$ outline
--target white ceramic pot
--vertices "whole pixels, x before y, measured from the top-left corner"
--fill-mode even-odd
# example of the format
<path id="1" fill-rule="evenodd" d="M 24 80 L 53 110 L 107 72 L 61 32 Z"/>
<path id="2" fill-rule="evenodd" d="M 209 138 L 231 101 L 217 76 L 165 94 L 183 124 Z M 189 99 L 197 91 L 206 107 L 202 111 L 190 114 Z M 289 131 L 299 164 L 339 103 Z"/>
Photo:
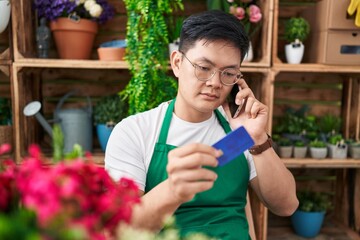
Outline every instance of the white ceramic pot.
<path id="1" fill-rule="evenodd" d="M 307 153 L 307 147 L 305 146 L 303 147 L 294 147 L 294 154 L 293 152 L 294 158 L 305 158 Z"/>
<path id="2" fill-rule="evenodd" d="M 304 53 L 304 45 L 301 43 L 293 43 L 285 45 L 285 49 L 286 59 L 289 64 L 297 64 L 301 63 Z"/>
<path id="3" fill-rule="evenodd" d="M 310 156 L 315 159 L 322 159 L 326 158 L 328 151 L 327 147 L 322 148 L 318 148 L 310 147 Z"/>
<path id="4" fill-rule="evenodd" d="M 10 0 L 0 0 L 0 33 L 2 33 L 6 28 L 9 22 L 11 10 Z"/>

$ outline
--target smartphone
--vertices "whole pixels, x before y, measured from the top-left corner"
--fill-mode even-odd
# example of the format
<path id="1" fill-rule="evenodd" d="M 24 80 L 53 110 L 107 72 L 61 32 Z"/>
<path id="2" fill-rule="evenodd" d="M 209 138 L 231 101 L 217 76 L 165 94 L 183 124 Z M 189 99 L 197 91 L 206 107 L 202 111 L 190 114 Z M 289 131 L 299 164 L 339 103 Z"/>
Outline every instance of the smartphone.
<path id="1" fill-rule="evenodd" d="M 235 84 L 232 89 L 229 95 L 228 96 L 227 100 L 229 107 L 232 118 L 236 118 L 239 114 L 244 102 L 244 98 L 240 105 L 238 105 L 235 103 L 235 99 L 237 94 L 240 90 L 240 87 L 236 84 Z"/>

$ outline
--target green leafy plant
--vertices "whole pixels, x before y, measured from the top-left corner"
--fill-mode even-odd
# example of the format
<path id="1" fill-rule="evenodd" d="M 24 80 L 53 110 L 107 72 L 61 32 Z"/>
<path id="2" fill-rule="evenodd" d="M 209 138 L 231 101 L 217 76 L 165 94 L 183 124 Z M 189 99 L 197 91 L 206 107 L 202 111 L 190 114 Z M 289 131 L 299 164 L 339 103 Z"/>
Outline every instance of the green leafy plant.
<path id="1" fill-rule="evenodd" d="M 321 140 L 316 139 L 312 141 L 309 143 L 310 148 L 311 147 L 318 148 L 325 148 L 327 146 L 325 142 Z"/>
<path id="2" fill-rule="evenodd" d="M 128 62 L 132 78 L 126 87 L 120 94 L 128 100 L 129 104 L 129 114 L 140 112 L 153 108 L 162 102 L 176 97 L 177 86 L 177 82 L 171 77 L 167 75 L 168 67 L 168 27 L 166 23 L 166 14 L 171 14 L 173 10 L 184 9 L 181 0 L 164 0 L 160 1 L 152 0 L 124 0 L 128 16 L 127 29 L 127 48 L 126 61 Z"/>
<path id="3" fill-rule="evenodd" d="M 291 140 L 287 138 L 283 137 L 281 137 L 275 142 L 279 145 L 277 146 L 285 146 L 283 147 L 287 146 L 291 146 L 293 145 Z"/>
<path id="4" fill-rule="evenodd" d="M 309 106 L 305 105 L 304 105 L 298 109 L 291 108 L 287 108 L 285 114 L 278 119 L 278 123 L 274 126 L 274 130 L 275 132 L 280 134 L 285 133 L 303 135 L 308 132 L 317 132 L 318 130 L 316 122 L 316 117 L 312 115 L 308 115 L 307 113 L 309 110 Z"/>
<path id="5" fill-rule="evenodd" d="M 295 141 L 294 146 L 297 147 L 305 147 L 306 145 L 304 141 L 298 140 L 299 141 Z"/>
<path id="6" fill-rule="evenodd" d="M 297 195 L 299 201 L 299 205 L 298 209 L 302 211 L 309 212 L 325 212 L 330 209 L 332 208 L 332 203 L 330 199 L 328 194 L 319 192 L 309 191 L 299 191 L 298 190 Z"/>
<path id="7" fill-rule="evenodd" d="M 310 32 L 310 26 L 308 22 L 308 21 L 303 18 L 299 17 L 293 17 L 286 21 L 285 26 L 285 39 L 289 42 L 291 43 L 296 41 L 297 40 L 301 42 L 305 41 L 308 36 Z"/>
<path id="8" fill-rule="evenodd" d="M 320 131 L 325 134 L 338 133 L 340 132 L 341 122 L 341 118 L 329 113 L 330 114 L 323 115 L 323 116 L 319 118 L 318 123 Z"/>
<path id="9" fill-rule="evenodd" d="M 12 117 L 11 110 L 11 104 L 9 100 L 10 99 L 4 98 L 0 98 L 0 125 L 10 125 L 11 123 L 11 115 Z"/>
<path id="10" fill-rule="evenodd" d="M 114 125 L 120 121 L 127 116 L 128 111 L 128 107 L 127 102 L 126 102 L 117 94 L 113 95 L 111 95 L 102 97 L 99 101 L 96 102 L 94 109 L 94 120 L 95 124 L 101 124 Z"/>
<path id="11" fill-rule="evenodd" d="M 335 145 L 340 148 L 344 148 L 346 145 L 345 140 L 341 134 L 335 134 L 330 136 L 328 142 L 333 145 Z"/>
<path id="12" fill-rule="evenodd" d="M 181 16 L 170 15 L 167 21 L 168 29 L 168 39 L 169 43 L 177 42 L 178 43 L 180 36 L 182 24 L 184 20 L 184 18 L 185 17 Z"/>

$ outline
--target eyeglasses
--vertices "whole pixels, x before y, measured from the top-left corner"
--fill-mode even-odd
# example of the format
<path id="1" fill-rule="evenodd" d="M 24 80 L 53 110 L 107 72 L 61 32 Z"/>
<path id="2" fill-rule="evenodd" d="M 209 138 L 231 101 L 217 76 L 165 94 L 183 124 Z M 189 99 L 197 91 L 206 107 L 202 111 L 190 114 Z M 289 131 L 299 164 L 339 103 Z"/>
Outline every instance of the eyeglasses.
<path id="1" fill-rule="evenodd" d="M 184 53 L 180 51 L 182 54 L 189 62 L 194 68 L 195 76 L 196 76 L 198 80 L 206 82 L 207 81 L 211 79 L 217 72 L 221 73 L 220 77 L 220 81 L 225 85 L 233 85 L 237 83 L 243 76 L 240 71 L 240 70 L 233 68 L 229 68 L 222 70 L 215 69 L 214 67 L 204 67 L 196 64 L 190 61 Z"/>

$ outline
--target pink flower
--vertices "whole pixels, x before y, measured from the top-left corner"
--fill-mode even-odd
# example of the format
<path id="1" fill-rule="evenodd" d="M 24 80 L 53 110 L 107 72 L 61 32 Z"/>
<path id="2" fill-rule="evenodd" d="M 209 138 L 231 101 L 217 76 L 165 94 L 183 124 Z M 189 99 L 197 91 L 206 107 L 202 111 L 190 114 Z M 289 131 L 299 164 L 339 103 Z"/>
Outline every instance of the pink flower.
<path id="1" fill-rule="evenodd" d="M 259 22 L 262 18 L 262 15 L 259 7 L 255 5 L 250 5 L 249 10 L 249 18 L 250 22 L 255 23 Z"/>
<path id="2" fill-rule="evenodd" d="M 240 7 L 237 7 L 235 12 L 235 16 L 240 20 L 244 19 L 245 17 L 245 12 L 244 8 Z"/>
<path id="3" fill-rule="evenodd" d="M 0 147 L 0 155 L 2 155 L 11 151 L 11 145 L 9 144 L 2 144 Z"/>

